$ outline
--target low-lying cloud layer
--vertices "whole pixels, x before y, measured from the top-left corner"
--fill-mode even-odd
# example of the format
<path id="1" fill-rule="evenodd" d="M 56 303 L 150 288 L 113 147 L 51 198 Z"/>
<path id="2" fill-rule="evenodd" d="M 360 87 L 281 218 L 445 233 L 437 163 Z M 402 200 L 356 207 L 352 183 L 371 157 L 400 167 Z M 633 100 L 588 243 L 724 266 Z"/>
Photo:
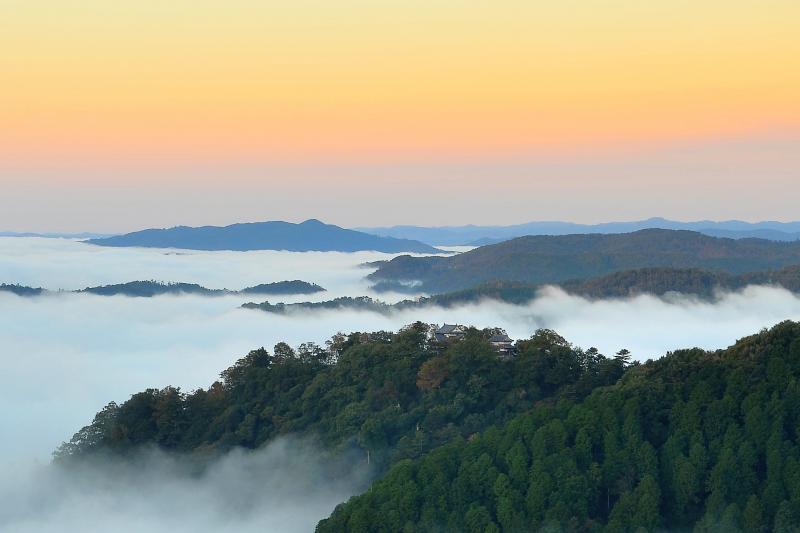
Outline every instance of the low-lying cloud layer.
<path id="1" fill-rule="evenodd" d="M 261 454 L 226 457 L 201 478 L 190 478 L 162 462 L 172 459 L 150 458 L 140 472 L 107 473 L 95 470 L 79 473 L 76 479 L 44 466 L 52 450 L 90 420 L 109 401 L 123 402 L 133 393 L 148 387 L 180 386 L 185 390 L 211 385 L 221 371 L 252 349 L 285 341 L 292 345 L 308 341 L 322 343 L 336 332 L 394 330 L 416 320 L 504 327 L 513 338 L 527 338 L 539 327 L 553 328 L 579 347 L 595 346 L 608 355 L 625 346 L 638 359 L 658 357 L 670 350 L 687 347 L 718 348 L 785 319 L 800 319 L 800 298 L 782 289 L 754 286 L 740 292 L 721 295 L 715 303 L 686 298 L 662 299 L 642 295 L 633 299 L 590 301 L 549 288 L 524 307 L 488 301 L 452 308 L 411 309 L 387 315 L 352 311 L 326 311 L 281 315 L 241 309 L 242 297 L 161 296 L 152 298 L 103 297 L 86 294 L 59 294 L 30 299 L 0 292 L 0 359 L 4 381 L 0 391 L 0 472 L 0 511 L 0 529 L 27 531 L 102 530 L 166 530 L 165 524 L 181 531 L 307 531 L 359 485 L 319 484 L 298 508 L 279 498 L 292 493 L 280 479 L 280 464 L 297 465 L 313 460 L 314 454 L 273 447 Z M 148 278 L 199 283 L 208 287 L 238 288 L 262 282 L 299 278 L 322 284 L 332 290 L 321 298 L 366 294 L 362 278 L 368 271 L 356 267 L 362 261 L 381 258 L 381 254 L 315 254 L 217 252 L 166 256 L 164 251 L 102 249 L 68 241 L 0 239 L 0 281 L 67 288 Z M 288 525 L 281 522 L 286 510 L 299 520 Z M 247 477 L 252 470 L 274 477 Z"/>
<path id="2" fill-rule="evenodd" d="M 324 298 L 356 294 L 367 294 L 369 285 L 363 278 L 369 271 L 358 267 L 361 263 L 392 259 L 395 255 L 376 252 L 341 253 L 333 252 L 315 252 L 293 253 L 277 251 L 259 251 L 243 252 L 221 251 L 210 252 L 186 250 L 101 247 L 65 239 L 25 238 L 0 237 L 0 283 L 13 283 L 50 289 L 76 290 L 91 286 L 121 283 L 137 280 L 196 283 L 208 288 L 237 290 L 262 283 L 298 279 L 318 284 L 329 290 L 315 297 Z"/>
<path id="3" fill-rule="evenodd" d="M 367 482 L 367 465 L 340 457 L 330 458 L 312 446 L 296 441 L 283 439 L 254 452 L 236 450 L 213 462 L 200 473 L 187 458 L 171 456 L 152 450 L 129 462 L 113 462 L 100 460 L 73 466 L 20 467 L 12 466 L 3 469 L 4 475 L 0 485 L 0 530 L 21 533 L 53 533 L 95 531 L 168 533 L 177 531 L 249 533 L 262 532 L 305 533 L 313 530 L 318 520 L 330 514 L 336 505 L 364 488 Z M 349 468 L 341 470 L 341 461 L 347 461 Z"/>
<path id="4" fill-rule="evenodd" d="M 515 339 L 527 338 L 539 327 L 553 328 L 581 347 L 595 346 L 608 355 L 626 346 L 638 360 L 657 357 L 672 349 L 697 346 L 710 349 L 727 346 L 739 338 L 788 318 L 800 319 L 800 299 L 785 290 L 754 286 L 744 291 L 722 295 L 714 304 L 687 298 L 667 300 L 644 296 L 631 299 L 590 301 L 551 288 L 524 307 L 489 301 L 452 308 L 411 309 L 387 315 L 347 310 L 304 312 L 280 315 L 241 309 L 239 297 L 164 296 L 152 298 L 105 297 L 82 294 L 67 294 L 36 298 L 24 298 L 0 293 L 0 355 L 3 360 L 5 383 L 0 390 L 0 401 L 6 407 L 0 415 L 2 427 L 13 428 L 17 438 L 0 440 L 0 453 L 24 453 L 43 460 L 54 447 L 92 419 L 93 414 L 110 401 L 123 401 L 131 394 L 148 387 L 180 386 L 185 390 L 209 386 L 225 368 L 252 349 L 285 341 L 294 346 L 309 340 L 322 344 L 335 332 L 394 330 L 417 320 L 433 323 L 463 323 L 480 327 L 501 326 Z"/>

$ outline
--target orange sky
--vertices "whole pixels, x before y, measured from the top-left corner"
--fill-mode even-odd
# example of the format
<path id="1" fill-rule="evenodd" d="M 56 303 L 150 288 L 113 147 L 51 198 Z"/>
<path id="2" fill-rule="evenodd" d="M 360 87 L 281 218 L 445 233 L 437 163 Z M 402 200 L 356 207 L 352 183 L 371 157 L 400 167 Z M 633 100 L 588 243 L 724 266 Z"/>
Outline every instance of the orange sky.
<path id="1" fill-rule="evenodd" d="M 740 154 L 759 153 L 759 179 L 777 191 L 796 174 L 792 154 L 800 143 L 800 2 L 793 0 L 564 0 L 555 3 L 530 0 L 292 0 L 157 0 L 3 0 L 0 9 L 0 182 L 21 199 L 33 182 L 46 197 L 47 184 L 151 187 L 155 184 L 197 182 L 284 187 L 283 176 L 273 165 L 311 165 L 314 169 L 289 172 L 299 184 L 336 182 L 388 188 L 403 180 L 418 186 L 440 178 L 437 165 L 481 164 L 489 178 L 513 188 L 617 179 L 607 174 L 544 173 L 541 161 L 560 157 L 559 169 L 594 158 L 629 157 L 625 173 L 633 190 L 643 182 L 653 190 L 678 182 L 719 183 L 727 154 L 709 172 L 654 176 L 636 171 L 644 153 L 737 140 Z M 540 162 L 508 174 L 485 167 L 484 162 L 533 160 Z M 237 172 L 241 165 L 266 165 L 264 172 Z M 766 157 L 760 147 L 777 139 L 782 151 L 770 148 Z M 791 217 L 763 207 L 764 216 Z M 352 170 L 330 173 L 326 168 L 343 165 Z M 404 168 L 402 176 L 388 172 L 389 168 Z M 516 220 L 536 218 L 520 211 Z M 19 222 L 0 219 L 1 226 Z"/>
<path id="2" fill-rule="evenodd" d="M 800 1 L 569 0 L 558 2 L 508 1 L 353 1 L 302 0 L 293 2 L 180 0 L 164 1 L 4 1 L 3 30 L 0 34 L 0 138 L 6 158 L 96 160 L 123 158 L 193 159 L 197 158 L 279 160 L 519 152 L 531 149 L 569 148 L 733 135 L 800 124 Z"/>

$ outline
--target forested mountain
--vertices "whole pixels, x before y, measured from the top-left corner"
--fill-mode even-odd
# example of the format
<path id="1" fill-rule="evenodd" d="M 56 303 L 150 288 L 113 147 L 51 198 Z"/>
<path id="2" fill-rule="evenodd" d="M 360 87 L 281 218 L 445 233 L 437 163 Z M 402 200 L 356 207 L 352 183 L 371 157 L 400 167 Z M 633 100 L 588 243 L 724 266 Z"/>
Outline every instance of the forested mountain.
<path id="1" fill-rule="evenodd" d="M 623 234 L 596 235 L 536 236 L 523 237 L 479 248 L 450 257 L 421 257 L 401 256 L 382 264 L 368 278 L 386 288 L 409 282 L 419 282 L 416 288 L 425 292 L 438 293 L 469 288 L 490 281 L 512 281 L 541 284 L 592 278 L 626 270 L 659 267 L 712 270 L 735 274 L 773 270 L 800 263 L 800 242 L 782 243 L 758 239 L 731 239 L 711 237 L 694 232 L 652 229 Z"/>
<path id="2" fill-rule="evenodd" d="M 208 289 L 197 284 L 185 283 L 165 283 L 154 281 L 133 281 L 131 282 L 93 287 L 89 287 L 77 292 L 87 293 L 105 296 L 110 296 L 121 295 L 135 297 L 151 297 L 166 294 L 194 294 L 206 296 L 219 296 L 229 293 L 229 291 L 220 289 Z"/>
<path id="3" fill-rule="evenodd" d="M 254 448 L 281 434 L 305 434 L 315 436 L 327 447 L 359 447 L 379 472 L 398 460 L 417 457 L 441 444 L 468 437 L 490 425 L 500 423 L 544 400 L 553 401 L 563 397 L 582 398 L 597 386 L 611 384 L 621 376 L 626 364 L 624 358 L 606 358 L 594 350 L 582 351 L 546 329 L 519 343 L 514 360 L 502 359 L 486 340 L 497 331 L 470 329 L 463 341 L 446 345 L 433 341 L 432 327 L 418 322 L 395 334 L 383 332 L 336 335 L 324 348 L 308 343 L 294 349 L 280 342 L 271 353 L 264 349 L 255 350 L 222 373 L 220 380 L 207 389 L 186 394 L 174 388 L 152 389 L 136 394 L 122 405 L 111 403 L 57 452 L 60 457 L 77 457 L 98 452 L 125 453 L 151 443 L 172 451 L 223 451 L 235 446 Z"/>
<path id="4" fill-rule="evenodd" d="M 417 241 L 378 236 L 323 223 L 317 220 L 308 220 L 299 224 L 277 221 L 235 224 L 223 227 L 210 226 L 198 227 L 179 226 L 167 229 L 149 229 L 112 237 L 85 241 L 99 246 L 177 248 L 199 250 L 231 250 L 236 251 L 259 250 L 312 251 L 329 251 L 352 252 L 359 251 L 438 253 L 438 249 Z"/>
<path id="5" fill-rule="evenodd" d="M 257 285 L 237 291 L 225 289 L 210 289 L 197 284 L 177 282 L 171 283 L 150 280 L 148 281 L 136 281 L 98 286 L 88 287 L 84 289 L 73 291 L 58 290 L 57 293 L 85 293 L 106 296 L 152 297 L 160 295 L 170 294 L 174 295 L 189 294 L 208 296 L 216 296 L 240 294 L 245 295 L 280 295 L 311 294 L 326 291 L 323 287 L 316 284 L 298 280 L 288 281 L 282 281 Z M 34 288 L 18 285 L 0 284 L 0 291 L 11 292 L 20 296 L 38 296 L 55 292 L 40 288 Z"/>
<path id="6" fill-rule="evenodd" d="M 2 283 L 0 286 L 0 292 L 7 292 L 15 294 L 18 296 L 37 296 L 42 294 L 47 291 L 45 289 L 19 285 L 17 284 L 10 284 Z"/>
<path id="7" fill-rule="evenodd" d="M 720 222 L 707 220 L 690 222 L 681 222 L 657 217 L 639 221 L 625 222 L 612 222 L 596 224 L 584 224 L 556 221 L 541 221 L 505 226 L 479 226 L 475 225 L 438 227 L 404 226 L 364 228 L 354 228 L 362 231 L 378 235 L 418 240 L 436 246 L 465 245 L 469 244 L 480 245 L 491 244 L 523 236 L 534 235 L 603 234 L 632 232 L 647 229 L 689 230 L 717 237 L 739 238 L 760 238 L 778 241 L 791 241 L 800 240 L 800 222 L 784 222 L 766 221 L 753 223 L 733 220 Z"/>
<path id="8" fill-rule="evenodd" d="M 514 419 L 468 439 L 457 439 L 419 458 L 398 462 L 370 490 L 342 505 L 316 528 L 319 533 L 336 532 L 457 531 L 461 532 L 594 531 L 632 532 L 661 531 L 796 533 L 800 524 L 800 323 L 785 322 L 770 330 L 744 339 L 725 351 L 682 350 L 628 370 L 616 386 L 597 388 L 586 400 L 541 404 Z"/>
<path id="9" fill-rule="evenodd" d="M 259 294 L 282 295 L 307 294 L 312 294 L 327 291 L 324 288 L 316 284 L 298 280 L 284 281 L 262 284 L 246 288 L 240 291 L 241 294 Z"/>
<path id="10" fill-rule="evenodd" d="M 367 491 L 339 507 L 316 528 L 320 532 L 465 531 L 607 531 L 790 532 L 800 525 L 800 323 L 786 322 L 718 351 L 680 350 L 644 364 L 628 365 L 626 351 L 613 358 L 575 348 L 552 331 L 542 330 L 518 344 L 516 358 L 500 359 L 485 339 L 492 331 L 470 330 L 465 339 L 444 346 L 431 341 L 430 326 L 417 323 L 396 334 L 381 332 L 334 336 L 324 349 L 308 343 L 294 350 L 280 343 L 271 354 L 262 348 L 252 352 L 225 371 L 212 387 L 187 394 L 173 388 L 145 390 L 121 405 L 111 403 L 57 452 L 58 461 L 75 461 L 100 453 L 123 457 L 142 446 L 156 445 L 164 449 L 208 456 L 238 446 L 254 448 L 281 434 L 315 435 L 328 449 L 359 448 L 380 477 Z"/>
<path id="11" fill-rule="evenodd" d="M 311 294 L 326 290 L 318 285 L 298 280 L 292 281 L 283 281 L 257 285 L 237 291 L 225 289 L 210 289 L 197 284 L 185 283 L 167 283 L 155 281 L 138 281 L 102 286 L 90 287 L 77 292 L 83 292 L 107 296 L 120 295 L 139 297 L 150 297 L 165 294 L 193 294 L 207 296 L 219 296 L 229 294 L 243 294 L 252 295 L 257 294 L 276 295 Z"/>
<path id="12" fill-rule="evenodd" d="M 711 301 L 722 291 L 739 290 L 752 285 L 780 287 L 800 294 L 800 266 L 793 266 L 772 272 L 761 272 L 738 275 L 694 269 L 649 268 L 625 271 L 587 280 L 574 280 L 554 285 L 571 294 L 593 299 L 630 297 L 640 295 L 662 296 L 672 293 L 687 295 Z M 396 311 L 434 306 L 445 307 L 474 303 L 488 299 L 513 304 L 525 304 L 534 298 L 545 286 L 520 282 L 488 282 L 472 288 L 439 294 L 390 304 L 366 296 L 356 297 L 342 297 L 320 302 L 273 303 L 267 302 L 242 304 L 243 308 L 281 314 L 299 311 L 309 311 L 347 309 L 385 314 Z"/>
<path id="13" fill-rule="evenodd" d="M 724 272 L 695 269 L 651 268 L 628 270 L 585 280 L 574 280 L 553 284 L 569 293 L 590 298 L 613 298 L 634 296 L 644 294 L 662 296 L 668 293 L 678 293 L 708 299 L 713 298 L 719 290 L 737 290 L 751 285 L 774 286 L 800 293 L 800 266 L 791 266 L 776 271 L 758 272 L 739 275 L 728 274 Z M 519 282 L 497 281 L 484 283 L 472 288 L 435 295 L 417 300 L 418 305 L 434 304 L 444 306 L 475 302 L 484 299 L 492 299 L 517 304 L 524 303 L 532 299 L 543 286 L 539 284 Z"/>
<path id="14" fill-rule="evenodd" d="M 662 295 L 673 292 L 697 296 L 703 298 L 712 298 L 717 290 L 738 290 L 750 285 L 769 285 L 784 288 L 793 292 L 800 292 L 800 266 L 794 265 L 774 271 L 757 272 L 735 275 L 724 272 L 695 269 L 649 268 L 619 272 L 597 278 L 564 282 L 559 285 L 567 292 L 592 298 L 622 297 L 643 294 Z"/>

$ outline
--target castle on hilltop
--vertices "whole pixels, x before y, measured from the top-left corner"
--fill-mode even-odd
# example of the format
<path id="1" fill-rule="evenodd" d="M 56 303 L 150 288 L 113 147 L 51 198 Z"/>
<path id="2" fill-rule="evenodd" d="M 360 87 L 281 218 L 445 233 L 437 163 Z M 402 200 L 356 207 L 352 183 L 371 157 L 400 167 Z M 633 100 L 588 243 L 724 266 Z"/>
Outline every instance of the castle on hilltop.
<path id="1" fill-rule="evenodd" d="M 435 341 L 442 343 L 448 343 L 462 340 L 466 335 L 467 327 L 457 324 L 445 324 L 434 331 L 433 336 Z M 512 357 L 514 353 L 514 340 L 501 330 L 501 332 L 496 333 L 487 339 L 489 343 L 493 346 L 500 356 L 505 357 Z"/>

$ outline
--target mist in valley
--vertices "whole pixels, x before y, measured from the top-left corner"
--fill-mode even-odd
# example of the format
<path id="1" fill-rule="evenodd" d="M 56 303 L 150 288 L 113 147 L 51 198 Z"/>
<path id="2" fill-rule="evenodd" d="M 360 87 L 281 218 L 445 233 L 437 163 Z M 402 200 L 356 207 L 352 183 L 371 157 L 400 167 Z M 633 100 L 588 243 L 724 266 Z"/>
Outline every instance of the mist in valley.
<path id="1" fill-rule="evenodd" d="M 191 458 L 165 454 L 152 448 L 124 461 L 95 458 L 76 465 L 4 465 L 4 475 L 0 485 L 0 530 L 21 533 L 52 533 L 68 531 L 161 532 L 187 531 L 198 532 L 261 532 L 268 531 L 294 533 L 313 531 L 318 520 L 330 514 L 336 505 L 366 488 L 368 480 L 368 467 L 351 456 L 326 454 L 312 444 L 292 439 L 280 439 L 256 451 L 235 450 L 201 468 Z"/>
<path id="2" fill-rule="evenodd" d="M 236 451 L 213 462 L 204 473 L 192 472 L 181 459 L 150 451 L 131 465 L 100 463 L 66 471 L 49 465 L 50 453 L 111 401 L 121 402 L 140 390 L 174 385 L 186 391 L 210 385 L 223 370 L 252 349 L 284 341 L 293 346 L 309 341 L 322 344 L 336 332 L 394 330 L 415 321 L 504 327 L 513 339 L 527 338 L 538 328 L 552 328 L 576 345 L 596 348 L 608 355 L 627 347 L 638 360 L 659 357 L 671 350 L 688 347 L 723 348 L 743 336 L 786 319 L 800 319 L 800 297 L 773 287 L 750 287 L 740 292 L 721 294 L 712 302 L 685 297 L 652 297 L 591 301 L 551 288 L 523 307 L 490 301 L 444 309 L 433 307 L 382 314 L 347 310 L 307 311 L 280 315 L 239 308 L 248 297 L 159 296 L 152 298 L 108 297 L 66 293 L 30 298 L 0 293 L 0 351 L 5 386 L 0 387 L 0 424 L 5 438 L 0 440 L 0 530 L 27 531 L 129 530 L 254 531 L 308 531 L 336 505 L 366 487 L 361 458 L 336 458 L 352 462 L 351 474 L 341 477 L 327 475 L 324 456 L 310 444 L 281 440 L 255 452 Z M 0 239 L 0 282 L 69 289 L 141 279 L 194 282 L 212 288 L 239 288 L 259 283 L 296 278 L 320 284 L 330 291 L 309 297 L 273 298 L 273 302 L 370 295 L 360 263 L 392 257 L 370 253 L 198 252 L 99 248 L 72 241 L 36 239 Z M 404 296 L 378 296 L 391 302 Z"/>

